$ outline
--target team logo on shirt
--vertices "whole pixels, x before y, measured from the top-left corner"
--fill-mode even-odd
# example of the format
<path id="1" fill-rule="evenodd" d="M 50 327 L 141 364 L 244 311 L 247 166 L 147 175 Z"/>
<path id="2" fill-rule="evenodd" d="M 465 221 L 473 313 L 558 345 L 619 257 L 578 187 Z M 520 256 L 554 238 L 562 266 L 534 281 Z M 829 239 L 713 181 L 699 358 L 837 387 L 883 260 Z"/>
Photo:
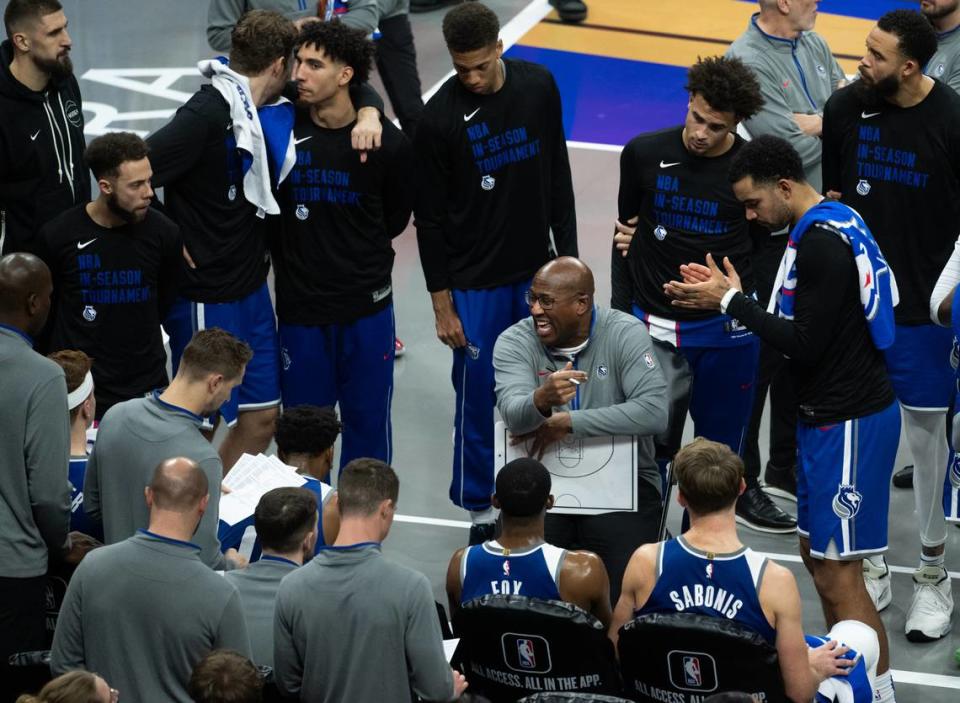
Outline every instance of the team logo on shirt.
<path id="1" fill-rule="evenodd" d="M 860 179 L 856 187 L 856 191 L 859 195 L 864 196 L 868 195 L 872 187 L 866 179 Z"/>
<path id="2" fill-rule="evenodd" d="M 712 579 L 714 567 L 712 562 L 707 564 L 706 569 L 705 567 L 706 576 L 708 579 Z"/>
<path id="3" fill-rule="evenodd" d="M 305 221 L 309 216 L 309 210 L 304 204 L 299 204 L 295 210 L 295 214 L 298 220 Z"/>
<path id="4" fill-rule="evenodd" d="M 236 185 L 230 185 L 227 195 L 228 200 L 232 202 L 236 199 L 237 194 L 237 190 Z"/>
<path id="5" fill-rule="evenodd" d="M 503 572 L 504 576 L 509 576 L 510 574 L 510 564 L 509 560 L 505 560 L 502 565 Z"/>
<path id="6" fill-rule="evenodd" d="M 933 74 L 936 78 L 942 76 L 945 70 L 945 66 L 943 63 L 939 63 L 933 70 Z"/>
<path id="7" fill-rule="evenodd" d="M 67 100 L 63 106 L 64 111 L 69 122 L 76 127 L 80 127 L 82 123 L 82 114 L 76 102 L 72 100 Z"/>
<path id="8" fill-rule="evenodd" d="M 84 308 L 82 312 L 82 316 L 86 321 L 91 322 L 95 320 L 97 316 L 97 312 L 93 306 L 87 304 Z"/>
<path id="9" fill-rule="evenodd" d="M 597 368 L 597 376 L 601 378 L 606 377 L 609 373 L 608 367 L 604 364 L 600 364 Z"/>
<path id="10" fill-rule="evenodd" d="M 292 360 L 286 347 L 281 347 L 281 355 L 282 367 L 284 371 L 289 370 L 292 364 Z"/>
<path id="11" fill-rule="evenodd" d="M 649 352 L 643 353 L 643 358 L 644 362 L 649 369 L 653 369 L 656 365 L 654 360 L 652 356 Z"/>
<path id="12" fill-rule="evenodd" d="M 817 64 L 816 69 L 819 73 L 823 74 L 827 73 L 825 68 L 822 64 Z"/>
<path id="13" fill-rule="evenodd" d="M 852 519 L 859 511 L 863 499 L 862 494 L 857 491 L 854 485 L 850 484 L 840 484 L 837 493 L 832 502 L 832 507 L 835 514 L 842 519 Z"/>
<path id="14" fill-rule="evenodd" d="M 667 230 L 662 225 L 658 225 L 653 231 L 653 233 L 657 240 L 662 241 L 666 238 L 667 234 Z"/>
<path id="15" fill-rule="evenodd" d="M 490 191 L 494 189 L 496 181 L 494 177 L 490 175 L 484 175 L 481 180 L 481 188 L 486 191 Z"/>

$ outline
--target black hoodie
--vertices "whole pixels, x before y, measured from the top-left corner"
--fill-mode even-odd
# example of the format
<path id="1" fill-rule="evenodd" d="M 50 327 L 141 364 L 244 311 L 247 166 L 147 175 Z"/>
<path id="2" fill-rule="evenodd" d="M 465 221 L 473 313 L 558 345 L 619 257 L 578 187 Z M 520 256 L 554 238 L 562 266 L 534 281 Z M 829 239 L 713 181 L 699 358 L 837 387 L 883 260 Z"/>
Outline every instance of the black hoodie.
<path id="1" fill-rule="evenodd" d="M 0 244 L 4 253 L 34 249 L 34 237 L 44 223 L 75 205 L 89 201 L 90 180 L 83 156 L 85 147 L 82 104 L 78 82 L 73 75 L 58 81 L 51 80 L 44 92 L 33 91 L 15 79 L 10 70 L 13 54 L 11 42 L 7 40 L 0 45 Z"/>

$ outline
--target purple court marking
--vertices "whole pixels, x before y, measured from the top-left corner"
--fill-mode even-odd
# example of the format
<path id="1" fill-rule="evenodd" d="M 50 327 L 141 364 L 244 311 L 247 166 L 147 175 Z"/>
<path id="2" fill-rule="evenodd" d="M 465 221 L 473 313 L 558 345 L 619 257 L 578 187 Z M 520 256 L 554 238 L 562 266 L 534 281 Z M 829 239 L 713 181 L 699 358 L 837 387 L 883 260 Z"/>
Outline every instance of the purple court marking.
<path id="1" fill-rule="evenodd" d="M 685 88 L 686 68 L 516 45 L 506 52 L 508 57 L 522 59 L 546 65 L 556 78 L 561 93 L 566 137 L 570 140 L 605 144 L 622 145 L 640 133 L 680 124 L 685 117 L 687 98 Z"/>

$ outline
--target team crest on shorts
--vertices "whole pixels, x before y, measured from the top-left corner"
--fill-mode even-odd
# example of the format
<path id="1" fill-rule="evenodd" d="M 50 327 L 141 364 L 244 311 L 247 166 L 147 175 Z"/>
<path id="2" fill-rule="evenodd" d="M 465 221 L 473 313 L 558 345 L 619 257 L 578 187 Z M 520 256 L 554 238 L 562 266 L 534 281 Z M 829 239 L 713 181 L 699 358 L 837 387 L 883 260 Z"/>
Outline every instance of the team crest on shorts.
<path id="1" fill-rule="evenodd" d="M 854 485 L 850 484 L 841 484 L 832 502 L 832 507 L 835 514 L 842 519 L 852 519 L 858 512 L 862 503 L 862 494 L 857 491 Z"/>
<path id="2" fill-rule="evenodd" d="M 285 371 L 289 370 L 292 364 L 292 361 L 288 351 L 284 346 L 280 351 L 283 370 Z"/>
<path id="3" fill-rule="evenodd" d="M 466 351 L 472 360 L 476 360 L 479 358 L 480 348 L 472 343 L 468 343 L 466 346 Z"/>
<path id="4" fill-rule="evenodd" d="M 493 176 L 489 175 L 484 175 L 481 180 L 481 188 L 486 191 L 490 191 L 494 189 L 496 180 Z"/>
<path id="5" fill-rule="evenodd" d="M 868 195 L 872 187 L 866 179 L 860 179 L 856 187 L 856 191 L 859 195 L 864 196 Z"/>
<path id="6" fill-rule="evenodd" d="M 667 230 L 662 225 L 658 225 L 653 231 L 653 233 L 657 240 L 662 241 L 666 238 L 667 234 Z"/>
<path id="7" fill-rule="evenodd" d="M 237 190 L 236 185 L 230 185 L 227 195 L 229 201 L 235 201 L 237 194 Z"/>
<path id="8" fill-rule="evenodd" d="M 305 221 L 309 216 L 309 209 L 303 204 L 299 204 L 295 210 L 295 214 L 298 220 Z"/>
<path id="9" fill-rule="evenodd" d="M 91 322 L 95 320 L 97 316 L 97 312 L 93 306 L 88 305 L 83 308 L 82 316 L 86 321 Z"/>
<path id="10" fill-rule="evenodd" d="M 960 489 L 960 454 L 954 453 L 949 469 L 949 479 L 952 486 L 957 489 Z"/>

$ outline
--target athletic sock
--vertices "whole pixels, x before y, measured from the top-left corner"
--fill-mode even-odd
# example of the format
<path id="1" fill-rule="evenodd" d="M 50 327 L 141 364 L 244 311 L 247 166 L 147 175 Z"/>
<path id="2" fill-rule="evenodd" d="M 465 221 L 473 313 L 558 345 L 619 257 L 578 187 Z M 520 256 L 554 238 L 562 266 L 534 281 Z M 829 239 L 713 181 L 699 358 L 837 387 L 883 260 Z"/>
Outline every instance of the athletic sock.
<path id="1" fill-rule="evenodd" d="M 471 524 L 488 524 L 496 522 L 497 516 L 496 512 L 492 506 L 486 509 L 479 511 L 470 511 Z"/>
<path id="2" fill-rule="evenodd" d="M 895 703 L 895 694 L 894 683 L 889 670 L 882 674 L 878 674 L 875 679 L 874 698 L 874 703 Z"/>
<path id="3" fill-rule="evenodd" d="M 921 558 L 919 568 L 922 569 L 925 567 L 938 567 L 943 568 L 945 565 L 945 551 L 937 555 L 932 556 L 921 553 Z"/>

